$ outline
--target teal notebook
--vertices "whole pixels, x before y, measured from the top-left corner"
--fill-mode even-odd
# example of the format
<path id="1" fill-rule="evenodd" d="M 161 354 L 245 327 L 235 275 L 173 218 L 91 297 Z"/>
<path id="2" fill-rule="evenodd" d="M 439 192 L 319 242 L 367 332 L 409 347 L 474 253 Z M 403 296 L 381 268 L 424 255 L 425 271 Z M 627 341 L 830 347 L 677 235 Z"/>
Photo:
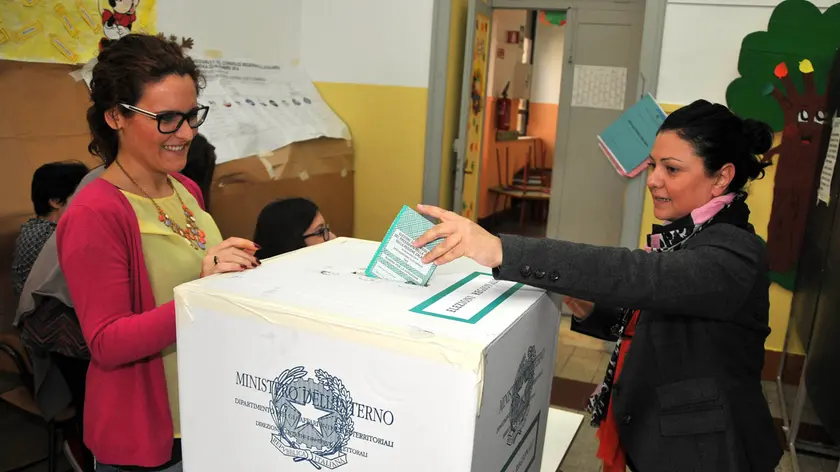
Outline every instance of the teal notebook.
<path id="1" fill-rule="evenodd" d="M 426 285 L 437 267 L 433 264 L 422 264 L 422 258 L 438 244 L 440 240 L 431 243 L 421 248 L 413 248 L 413 242 L 424 233 L 435 225 L 408 206 L 403 207 L 391 225 L 365 272 L 367 276 L 383 279 L 410 283 L 418 285 Z"/>

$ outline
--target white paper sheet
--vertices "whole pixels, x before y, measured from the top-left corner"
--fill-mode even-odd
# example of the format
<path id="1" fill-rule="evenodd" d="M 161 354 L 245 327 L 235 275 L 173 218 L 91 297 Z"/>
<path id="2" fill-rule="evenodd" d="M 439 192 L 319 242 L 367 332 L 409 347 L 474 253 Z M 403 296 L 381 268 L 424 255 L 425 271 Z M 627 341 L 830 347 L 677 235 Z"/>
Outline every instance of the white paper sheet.
<path id="1" fill-rule="evenodd" d="M 601 109 L 624 110 L 627 76 L 627 69 L 622 67 L 575 65 L 572 99 L 571 106 L 576 107 L 584 107 Z"/>
<path id="2" fill-rule="evenodd" d="M 549 408 L 548 415 L 543 454 L 540 472 L 556 472 L 572 443 L 583 419 L 583 415 L 567 411 L 554 408 Z"/>
<path id="3" fill-rule="evenodd" d="M 832 130 L 825 159 L 821 173 L 818 191 L 818 199 L 828 205 L 830 201 L 830 192 L 840 145 L 840 115 L 833 117 L 832 124 Z"/>
<path id="4" fill-rule="evenodd" d="M 207 84 L 198 101 L 210 106 L 210 112 L 200 131 L 216 147 L 217 163 L 221 163 L 279 149 L 292 143 L 322 137 L 350 139 L 349 128 L 327 105 L 306 73 L 299 67 L 267 66 L 239 61 L 195 59 L 207 79 Z"/>

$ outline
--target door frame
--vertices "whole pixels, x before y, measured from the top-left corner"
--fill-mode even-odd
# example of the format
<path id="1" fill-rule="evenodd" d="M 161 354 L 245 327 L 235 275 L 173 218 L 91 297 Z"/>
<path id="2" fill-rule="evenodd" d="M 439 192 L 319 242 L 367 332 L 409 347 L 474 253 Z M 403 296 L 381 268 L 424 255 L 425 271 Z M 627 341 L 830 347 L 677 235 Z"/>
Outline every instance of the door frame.
<path id="1" fill-rule="evenodd" d="M 451 16 L 453 3 L 465 0 L 434 0 L 431 41 L 424 169 L 422 193 L 422 203 L 440 205 L 441 178 L 446 173 L 454 173 L 455 155 L 452 169 L 442 169 L 442 156 L 446 100 L 446 79 L 447 75 Z M 656 96 L 658 81 L 666 5 L 666 0 L 645 0 L 645 8 L 637 90 L 637 96 L 641 97 L 646 93 Z M 620 245 L 632 249 L 638 248 L 644 209 L 645 172 L 629 180 L 625 193 L 625 204 L 620 241 Z M 493 0 L 488 2 L 495 9 L 566 9 L 578 7 L 585 3 L 588 9 L 601 6 L 611 9 L 622 9 L 622 2 L 567 0 Z M 574 15 L 570 15 L 568 28 L 573 28 Z M 548 238 L 552 236 L 553 229 L 549 228 Z"/>

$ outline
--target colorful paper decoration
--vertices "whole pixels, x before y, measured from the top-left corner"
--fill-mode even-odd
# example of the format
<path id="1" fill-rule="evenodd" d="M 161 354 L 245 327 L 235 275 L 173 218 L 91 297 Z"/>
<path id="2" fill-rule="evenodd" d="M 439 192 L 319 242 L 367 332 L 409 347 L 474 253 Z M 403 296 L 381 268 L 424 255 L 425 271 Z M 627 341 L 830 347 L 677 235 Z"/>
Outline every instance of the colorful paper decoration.
<path id="1" fill-rule="evenodd" d="M 815 201 L 816 175 L 823 130 L 827 123 L 825 117 L 827 80 L 836 49 L 840 46 L 840 4 L 833 5 L 824 12 L 807 0 L 784 0 L 773 11 L 766 31 L 757 31 L 746 36 L 742 43 L 738 63 L 739 77 L 728 86 L 726 96 L 728 106 L 738 115 L 767 122 L 778 132 L 782 132 L 782 142 L 765 154 L 764 160 L 768 162 L 777 156 L 773 200 L 767 240 L 771 278 L 791 290 L 803 240 L 807 216 Z"/>
<path id="2" fill-rule="evenodd" d="M 117 39 L 132 32 L 155 34 L 156 30 L 157 13 L 156 0 L 137 0 L 113 2 L 93 0 L 0 0 L 4 32 L 0 34 L 0 59 L 40 62 L 71 63 L 84 63 L 97 56 L 102 38 Z"/>
<path id="3" fill-rule="evenodd" d="M 544 23 L 549 25 L 564 26 L 567 21 L 567 13 L 564 9 L 564 11 L 540 11 L 539 16 L 540 20 Z"/>

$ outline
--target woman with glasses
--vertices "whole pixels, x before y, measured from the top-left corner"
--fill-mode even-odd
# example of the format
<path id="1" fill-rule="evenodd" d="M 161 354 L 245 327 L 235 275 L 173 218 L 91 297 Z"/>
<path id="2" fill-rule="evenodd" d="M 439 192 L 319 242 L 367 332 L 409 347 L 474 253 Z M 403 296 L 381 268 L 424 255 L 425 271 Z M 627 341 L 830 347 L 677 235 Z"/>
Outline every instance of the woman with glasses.
<path id="1" fill-rule="evenodd" d="M 319 209 L 316 204 L 304 198 L 288 198 L 269 203 L 261 212 L 258 218 L 255 231 L 254 241 L 260 248 L 255 255 L 260 259 L 264 259 L 328 241 L 335 238 Z"/>
<path id="2" fill-rule="evenodd" d="M 175 44 L 152 36 L 132 34 L 112 43 L 100 53 L 91 80 L 91 105 L 86 115 L 92 135 L 89 151 L 104 161 L 105 171 L 75 196 L 56 230 L 59 260 L 91 357 L 87 378 L 84 418 L 84 441 L 96 457 L 97 471 L 181 471 L 177 374 L 174 287 L 204 275 L 249 269 L 260 265 L 254 254 L 257 248 L 251 241 L 235 238 L 223 240 L 211 216 L 203 210 L 203 197 L 196 184 L 179 173 L 186 165 L 189 148 L 209 110 L 197 102 L 202 76 L 193 61 Z"/>

